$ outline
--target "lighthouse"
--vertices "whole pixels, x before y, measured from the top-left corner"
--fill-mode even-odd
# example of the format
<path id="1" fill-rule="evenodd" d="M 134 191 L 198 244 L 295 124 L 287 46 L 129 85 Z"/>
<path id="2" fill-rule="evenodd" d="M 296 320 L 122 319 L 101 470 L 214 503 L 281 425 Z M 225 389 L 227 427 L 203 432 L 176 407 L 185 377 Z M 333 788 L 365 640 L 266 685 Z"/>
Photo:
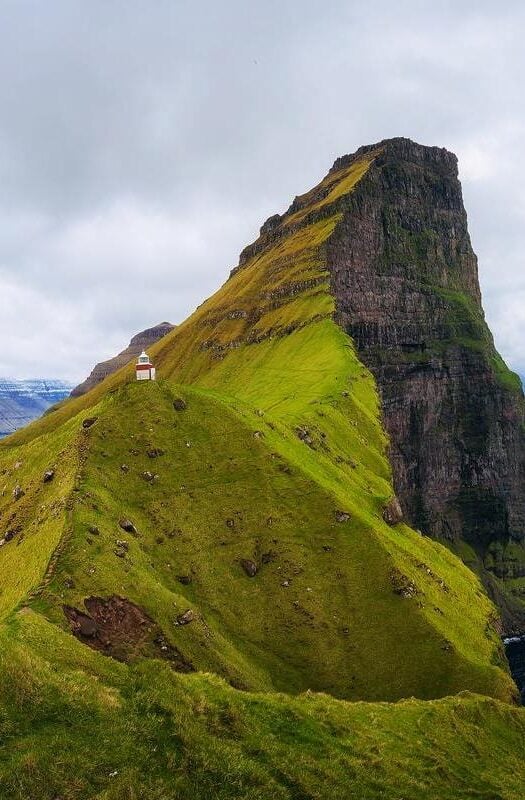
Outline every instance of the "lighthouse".
<path id="1" fill-rule="evenodd" d="M 144 350 L 138 358 L 136 366 L 136 380 L 155 380 L 156 376 L 156 372 L 155 368 L 151 363 L 149 357 Z"/>

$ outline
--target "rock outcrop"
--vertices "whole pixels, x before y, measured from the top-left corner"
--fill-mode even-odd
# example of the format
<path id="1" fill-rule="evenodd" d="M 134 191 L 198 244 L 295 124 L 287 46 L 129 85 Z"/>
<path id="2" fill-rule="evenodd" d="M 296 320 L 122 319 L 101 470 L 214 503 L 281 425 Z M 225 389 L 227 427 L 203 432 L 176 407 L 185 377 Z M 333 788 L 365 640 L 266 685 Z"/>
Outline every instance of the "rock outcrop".
<path id="1" fill-rule="evenodd" d="M 77 397 L 83 395 L 89 391 L 108 376 L 124 366 L 137 356 L 172 330 L 175 326 L 167 322 L 163 322 L 153 327 L 145 330 L 133 336 L 127 348 L 114 357 L 106 361 L 98 363 L 93 369 L 88 378 L 71 391 L 71 397 Z"/>

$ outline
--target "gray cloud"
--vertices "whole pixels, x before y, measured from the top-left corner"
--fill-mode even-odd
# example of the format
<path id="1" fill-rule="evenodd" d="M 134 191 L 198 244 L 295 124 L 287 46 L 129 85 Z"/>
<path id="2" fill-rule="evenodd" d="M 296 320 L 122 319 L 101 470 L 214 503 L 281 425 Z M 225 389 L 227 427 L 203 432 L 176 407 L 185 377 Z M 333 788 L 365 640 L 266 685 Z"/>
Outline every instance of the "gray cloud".
<path id="1" fill-rule="evenodd" d="M 454 150 L 458 155 L 488 317 L 501 352 L 515 368 L 525 370 L 525 281 L 521 263 L 525 245 L 525 157 L 522 145 L 525 122 L 522 87 L 525 10 L 520 2 L 386 2 L 310 2 L 266 0 L 265 4 L 121 0 L 53 0 L 0 0 L 0 332 L 0 374 L 81 378 L 95 361 L 112 354 L 137 330 L 164 319 L 179 322 L 224 280 L 243 246 L 254 238 L 262 221 L 322 177 L 337 156 L 388 136 L 401 135 Z"/>

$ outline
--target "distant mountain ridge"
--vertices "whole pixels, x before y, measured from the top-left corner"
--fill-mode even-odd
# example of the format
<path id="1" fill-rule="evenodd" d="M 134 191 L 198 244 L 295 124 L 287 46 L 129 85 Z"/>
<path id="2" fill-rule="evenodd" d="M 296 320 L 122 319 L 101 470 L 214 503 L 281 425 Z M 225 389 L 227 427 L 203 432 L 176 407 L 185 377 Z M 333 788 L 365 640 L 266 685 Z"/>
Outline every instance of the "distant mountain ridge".
<path id="1" fill-rule="evenodd" d="M 20 380 L 9 378 L 0 378 L 0 438 L 8 435 L 36 419 L 50 407 L 68 396 L 71 389 L 72 384 L 66 381 L 49 379 L 34 379 Z"/>
<path id="2" fill-rule="evenodd" d="M 170 332 L 175 326 L 168 322 L 162 322 L 133 336 L 128 346 L 122 351 L 111 359 L 97 363 L 86 380 L 74 388 L 71 392 L 71 397 L 77 397 L 86 393 L 103 380 L 109 375 L 115 372 L 141 353 L 143 349 L 146 349 Z"/>

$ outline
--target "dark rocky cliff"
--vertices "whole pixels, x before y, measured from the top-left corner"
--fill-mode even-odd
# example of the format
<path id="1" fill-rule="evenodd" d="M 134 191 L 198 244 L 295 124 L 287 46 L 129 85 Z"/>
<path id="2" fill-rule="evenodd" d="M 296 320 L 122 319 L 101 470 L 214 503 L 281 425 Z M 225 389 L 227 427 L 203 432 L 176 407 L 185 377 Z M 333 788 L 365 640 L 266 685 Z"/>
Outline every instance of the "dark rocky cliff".
<path id="1" fill-rule="evenodd" d="M 338 201 L 343 217 L 327 245 L 327 260 L 336 307 L 336 320 L 351 335 L 363 361 L 371 368 L 378 382 L 386 427 L 391 440 L 391 459 L 396 489 L 409 522 L 426 534 L 448 543 L 480 572 L 489 590 L 500 604 L 507 630 L 525 629 L 524 589 L 505 581 L 525 576 L 525 447 L 523 394 L 519 378 L 509 371 L 497 353 L 482 311 L 476 258 L 471 245 L 455 156 L 444 149 L 420 146 L 406 139 L 394 139 L 360 150 L 337 161 L 333 169 L 339 169 L 371 151 L 378 154 L 355 190 Z"/>
<path id="2" fill-rule="evenodd" d="M 75 397 L 80 396 L 89 391 L 108 376 L 127 364 L 138 355 L 172 330 L 174 327 L 171 323 L 163 322 L 133 336 L 127 348 L 109 360 L 96 364 L 92 371 L 86 380 L 73 389 L 70 396 Z"/>

